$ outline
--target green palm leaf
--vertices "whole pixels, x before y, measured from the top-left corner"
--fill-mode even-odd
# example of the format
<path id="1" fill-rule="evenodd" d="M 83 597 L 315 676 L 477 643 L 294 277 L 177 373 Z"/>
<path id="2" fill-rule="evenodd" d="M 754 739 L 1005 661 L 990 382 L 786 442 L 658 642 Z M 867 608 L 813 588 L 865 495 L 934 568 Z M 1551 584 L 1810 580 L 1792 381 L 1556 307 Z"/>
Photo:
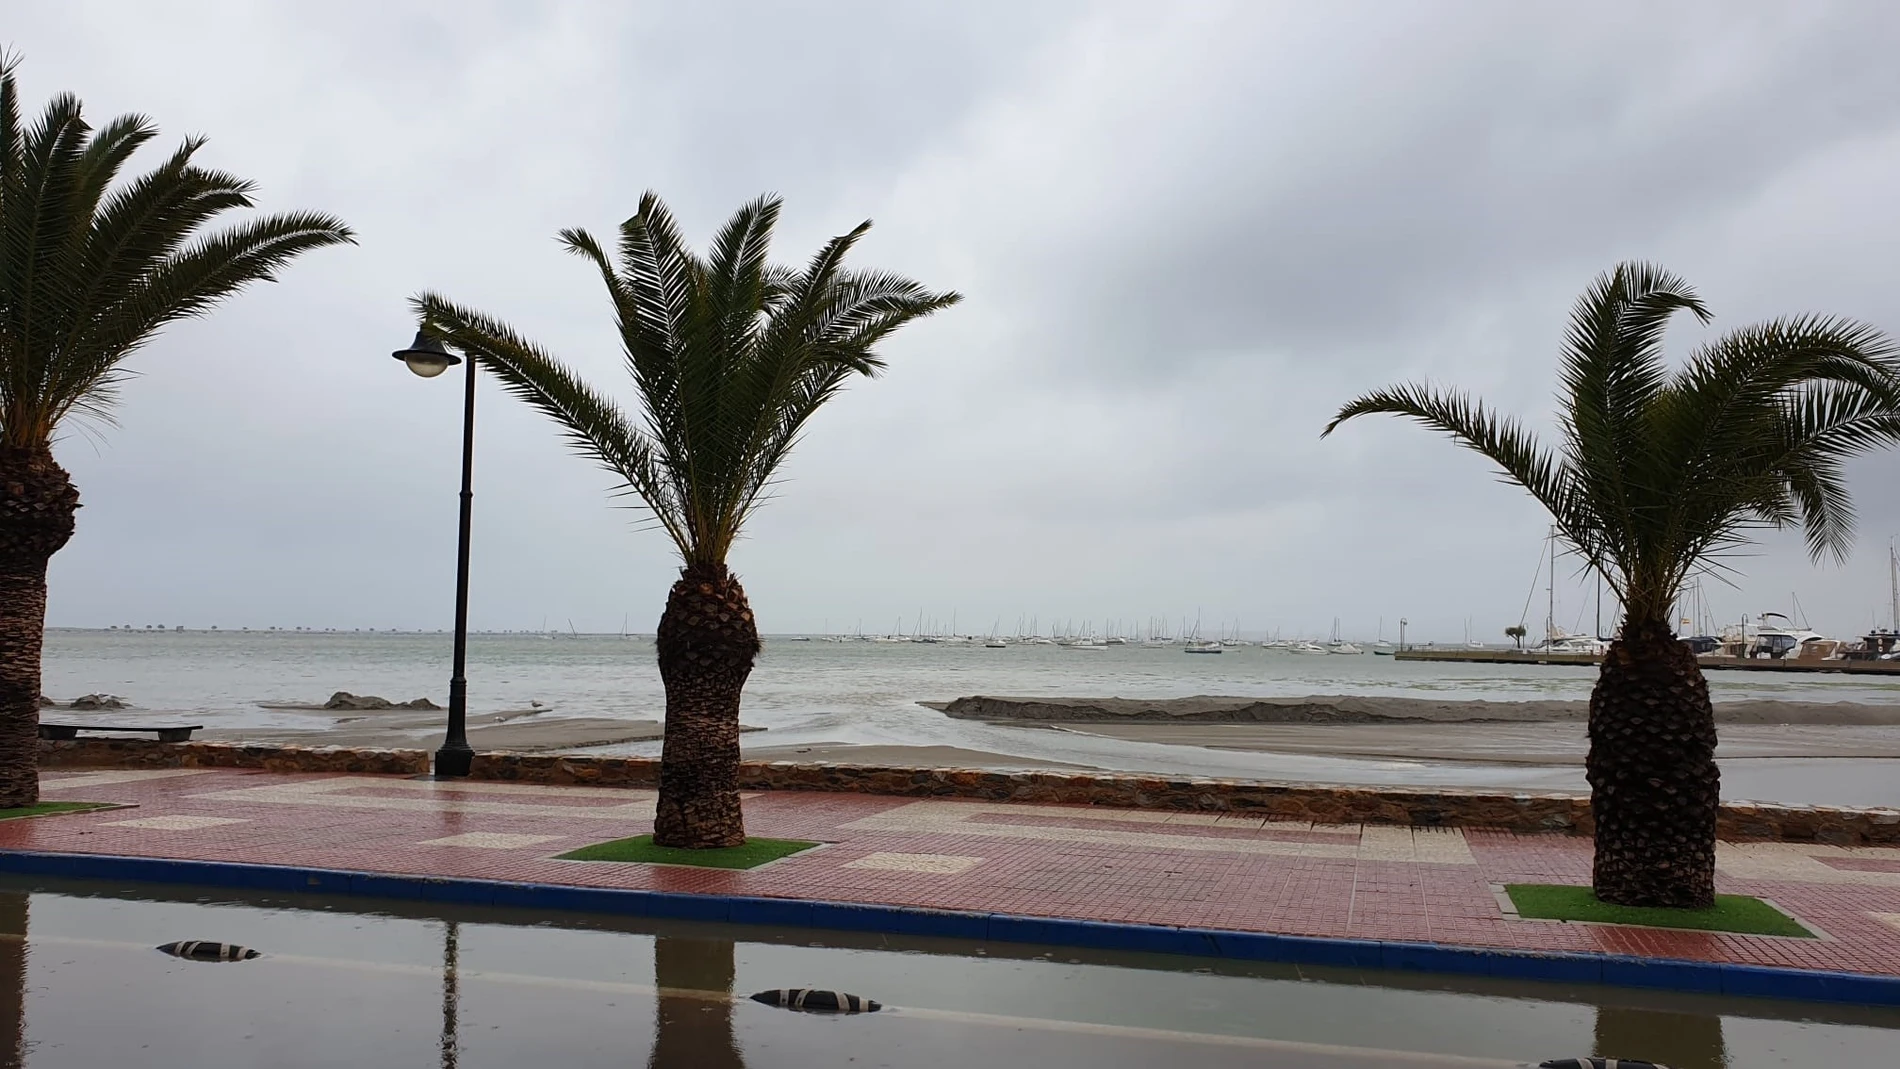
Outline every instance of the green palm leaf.
<path id="1" fill-rule="evenodd" d="M 876 374 L 884 365 L 875 347 L 901 326 L 958 302 L 956 293 L 933 292 L 900 275 L 850 273 L 843 263 L 870 223 L 827 241 L 802 271 L 770 263 L 770 242 L 782 207 L 777 197 L 763 196 L 741 207 L 718 231 L 705 258 L 690 251 L 665 204 L 649 192 L 621 228 L 613 251 L 584 229 L 567 229 L 559 236 L 566 249 L 591 263 L 606 288 L 638 406 L 634 418 L 508 325 L 427 293 L 414 302 L 424 327 L 499 376 L 505 387 L 560 423 L 572 447 L 616 474 L 672 538 L 686 565 L 722 563 L 814 413 L 854 378 Z"/>
<path id="2" fill-rule="evenodd" d="M 1689 575 L 1750 542 L 1754 530 L 1800 525 L 1813 556 L 1843 558 L 1851 545 L 1855 516 L 1841 467 L 1851 456 L 1900 443 L 1900 355 L 1886 335 L 1866 324 L 1821 316 L 1788 317 L 1733 331 L 1697 351 L 1673 374 L 1664 363 L 1661 346 L 1666 321 L 1681 310 L 1707 320 L 1707 310 L 1684 281 L 1649 264 L 1625 264 L 1598 278 L 1576 305 L 1560 358 L 1560 448 L 1552 452 L 1514 421 L 1497 416 L 1466 395 L 1411 385 L 1374 392 L 1345 405 L 1324 431 L 1330 435 L 1344 420 L 1379 412 L 1410 416 L 1486 456 L 1549 511 L 1567 541 L 1603 573 L 1631 613 L 1662 621 Z"/>
<path id="3" fill-rule="evenodd" d="M 124 181 L 118 179 L 134 154 L 157 135 L 151 121 L 139 115 L 119 116 L 95 131 L 84 120 L 77 97 L 55 96 L 36 124 L 22 124 L 13 61 L 0 58 L 0 445 L 27 450 L 44 448 L 69 414 L 107 418 L 120 363 L 173 321 L 206 313 L 227 297 L 254 283 L 271 281 L 284 265 L 308 250 L 352 241 L 349 229 L 332 216 L 309 212 L 263 216 L 213 231 L 206 228 L 227 212 L 252 207 L 250 183 L 191 163 L 203 140 L 189 139 L 157 168 Z"/>

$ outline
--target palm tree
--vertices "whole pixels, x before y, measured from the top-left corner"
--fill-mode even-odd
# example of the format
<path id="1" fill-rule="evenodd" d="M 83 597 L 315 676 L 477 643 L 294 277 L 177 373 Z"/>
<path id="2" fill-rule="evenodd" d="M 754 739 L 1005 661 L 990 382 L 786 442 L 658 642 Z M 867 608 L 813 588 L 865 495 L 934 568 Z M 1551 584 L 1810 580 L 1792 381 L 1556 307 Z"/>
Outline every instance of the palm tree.
<path id="1" fill-rule="evenodd" d="M 122 115 L 95 131 L 83 120 L 81 103 L 68 93 L 55 97 L 32 127 L 23 125 L 12 57 L 0 56 L 0 808 L 32 804 L 38 797 L 36 735 L 48 561 L 72 536 L 79 493 L 52 454 L 51 443 L 68 418 L 108 420 L 124 360 L 170 322 L 204 314 L 249 283 L 272 280 L 277 270 L 305 251 L 352 240 L 349 229 L 331 216 L 312 213 L 271 214 L 210 233 L 204 227 L 223 213 L 251 206 L 249 182 L 191 163 L 203 140 L 190 138 L 156 169 L 114 185 L 129 157 L 158 132 L 143 115 Z"/>
<path id="2" fill-rule="evenodd" d="M 1687 577 L 1750 541 L 1751 530 L 1800 525 L 1812 556 L 1844 559 L 1852 546 L 1853 512 L 1842 470 L 1847 457 L 1900 441 L 1900 367 L 1889 339 L 1869 326 L 1834 318 L 1799 315 L 1737 330 L 1695 350 L 1673 373 L 1665 364 L 1661 343 L 1666 322 L 1680 309 L 1708 321 L 1706 307 L 1682 280 L 1651 265 L 1629 262 L 1600 277 L 1576 304 L 1560 359 L 1559 445 L 1553 452 L 1520 424 L 1460 392 L 1413 384 L 1374 392 L 1345 405 L 1324 431 L 1369 412 L 1405 415 L 1484 455 L 1549 511 L 1565 540 L 1613 587 L 1626 612 L 1591 695 L 1587 767 L 1596 837 L 1593 885 L 1600 900 L 1634 906 L 1701 907 L 1711 905 L 1719 784 L 1713 711 L 1699 664 L 1670 628 L 1670 609 Z"/>
<path id="3" fill-rule="evenodd" d="M 1516 648 L 1522 649 L 1522 640 L 1528 633 L 1528 629 L 1524 626 L 1520 624 L 1507 627 L 1504 632 L 1508 638 L 1512 639 Z"/>
<path id="4" fill-rule="evenodd" d="M 843 259 L 870 226 L 868 222 L 826 243 L 802 271 L 773 265 L 766 259 L 781 201 L 768 195 L 744 206 L 719 230 L 708 258 L 692 253 L 663 203 L 650 192 L 620 229 L 614 256 L 585 230 L 562 231 L 564 247 L 595 264 L 605 284 L 640 408 L 638 421 L 505 323 L 427 293 L 414 300 L 424 330 L 469 354 L 518 395 L 561 424 L 572 447 L 605 467 L 642 501 L 676 547 L 683 563 L 657 628 L 657 660 L 666 695 L 665 727 L 654 842 L 684 848 L 730 847 L 745 842 L 738 792 L 740 696 L 760 647 L 756 623 L 740 581 L 727 567 L 728 554 L 812 415 L 854 376 L 874 374 L 884 366 L 873 347 L 903 325 L 958 302 L 955 292 L 934 293 L 899 275 L 846 271 Z"/>

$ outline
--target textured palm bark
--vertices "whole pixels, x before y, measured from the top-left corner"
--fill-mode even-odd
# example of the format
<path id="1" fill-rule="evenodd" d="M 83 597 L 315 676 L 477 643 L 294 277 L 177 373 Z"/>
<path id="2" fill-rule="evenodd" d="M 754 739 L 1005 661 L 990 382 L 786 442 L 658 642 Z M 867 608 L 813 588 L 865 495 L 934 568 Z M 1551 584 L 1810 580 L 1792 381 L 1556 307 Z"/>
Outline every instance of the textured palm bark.
<path id="1" fill-rule="evenodd" d="M 1590 701 L 1587 770 L 1595 829 L 1594 891 L 1600 900 L 1623 905 L 1698 908 L 1713 905 L 1716 824 L 1719 801 L 1719 772 L 1714 759 L 1716 732 L 1708 688 L 1693 654 L 1660 620 L 1631 620 L 1611 645 Z"/>
<path id="2" fill-rule="evenodd" d="M 38 800 L 37 738 L 48 560 L 72 537 L 78 493 L 46 447 L 29 450 L 0 448 L 0 808 L 30 805 Z"/>
<path id="3" fill-rule="evenodd" d="M 654 941 L 655 985 L 659 990 L 653 1046 L 648 1063 L 649 1069 L 746 1069 L 733 1029 L 732 989 L 736 973 L 733 941 L 659 936 Z"/>
<path id="4" fill-rule="evenodd" d="M 738 793 L 740 697 L 761 645 L 756 623 L 741 585 L 724 565 L 686 567 L 671 590 L 657 633 L 657 659 L 666 695 L 665 729 L 654 831 L 657 845 L 694 849 L 738 846 L 746 840 Z"/>

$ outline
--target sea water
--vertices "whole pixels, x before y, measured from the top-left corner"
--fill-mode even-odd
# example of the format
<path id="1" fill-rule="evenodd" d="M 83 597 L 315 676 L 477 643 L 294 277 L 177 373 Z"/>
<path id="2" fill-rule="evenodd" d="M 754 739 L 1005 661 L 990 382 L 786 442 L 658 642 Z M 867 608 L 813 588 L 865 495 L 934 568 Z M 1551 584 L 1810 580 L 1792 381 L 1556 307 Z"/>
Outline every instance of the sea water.
<path id="1" fill-rule="evenodd" d="M 1591 667 L 1400 661 L 1376 654 L 1303 656 L 1255 647 L 1233 647 L 1218 655 L 1185 655 L 1181 647 L 1114 646 L 1092 651 L 1029 644 L 836 642 L 770 635 L 745 691 L 742 720 L 767 732 L 745 736 L 749 746 L 827 743 L 948 746 L 1025 757 L 1027 764 L 1056 762 L 1115 770 L 1332 782 L 1575 790 L 1583 787 L 1580 768 L 1250 753 L 1127 741 L 1061 731 L 951 719 L 917 704 L 971 695 L 1121 697 L 1372 695 L 1452 700 L 1584 700 L 1597 674 Z M 60 700 L 95 691 L 121 695 L 138 710 L 176 714 L 211 728 L 321 727 L 329 718 L 265 706 L 320 703 L 335 691 L 445 703 L 451 637 L 442 633 L 54 629 L 46 634 L 44 691 Z M 651 638 L 604 635 L 476 634 L 469 639 L 468 670 L 471 715 L 543 705 L 547 717 L 579 716 L 655 720 L 663 713 L 663 696 Z M 1900 761 L 1795 759 L 1738 764 L 1728 774 L 1730 797 L 1863 805 L 1900 803 Z M 1715 700 L 1757 699 L 1900 704 L 1900 681 L 1891 677 L 1709 672 Z M 657 742 L 614 746 L 609 753 L 657 753 Z"/>

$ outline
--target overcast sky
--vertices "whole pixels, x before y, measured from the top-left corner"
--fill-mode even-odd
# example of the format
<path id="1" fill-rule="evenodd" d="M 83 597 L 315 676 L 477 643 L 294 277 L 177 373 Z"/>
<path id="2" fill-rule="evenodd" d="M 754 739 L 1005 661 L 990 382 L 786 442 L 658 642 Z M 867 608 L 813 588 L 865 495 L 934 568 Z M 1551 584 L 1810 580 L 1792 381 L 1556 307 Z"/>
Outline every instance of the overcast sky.
<path id="1" fill-rule="evenodd" d="M 885 348 L 891 369 L 825 408 L 733 558 L 766 631 L 890 629 L 897 617 L 1013 631 L 1019 618 L 1224 623 L 1259 632 L 1393 636 L 1403 615 L 1418 639 L 1491 638 L 1545 601 L 1532 586 L 1546 518 L 1476 456 L 1398 420 L 1366 420 L 1321 443 L 1325 418 L 1357 391 L 1419 376 L 1470 387 L 1508 411 L 1547 422 L 1566 311 L 1594 275 L 1624 258 L 1659 260 L 1697 285 L 1724 330 L 1775 314 L 1822 310 L 1900 330 L 1900 63 L 1900 11 L 1881 4 L 1151 3 L 495 3 L 155 4 L 12 0 L 3 26 L 30 108 L 72 89 L 95 122 L 135 109 L 157 120 L 164 152 L 188 133 L 211 137 L 202 159 L 257 181 L 263 207 L 327 209 L 355 227 L 360 246 L 318 252 L 204 320 L 176 326 L 133 359 L 117 427 L 68 434 L 56 449 L 83 493 L 78 533 L 51 569 L 51 624 L 446 628 L 452 605 L 460 383 L 413 378 L 386 354 L 409 339 L 408 295 L 433 288 L 505 318 L 623 398 L 629 392 L 597 276 L 554 244 L 565 225 L 610 232 L 649 187 L 662 194 L 700 245 L 738 203 L 769 189 L 785 196 L 779 258 L 800 263 L 823 238 L 874 218 L 856 261 L 964 292 L 965 304 L 907 329 Z M 607 477 L 565 451 L 547 421 L 484 381 L 479 401 L 472 626 L 651 630 L 675 570 L 670 543 L 611 501 Z M 1710 601 L 1724 619 L 1799 603 L 1820 629 L 1846 634 L 1888 617 L 1887 541 L 1900 530 L 1900 456 L 1854 468 L 1863 538 L 1848 566 L 1809 564 L 1795 535 L 1772 537 Z M 1561 624 L 1590 628 L 1592 605 L 1560 565 Z M 1672 335 L 1678 352 L 1706 335 L 1687 320 Z"/>

